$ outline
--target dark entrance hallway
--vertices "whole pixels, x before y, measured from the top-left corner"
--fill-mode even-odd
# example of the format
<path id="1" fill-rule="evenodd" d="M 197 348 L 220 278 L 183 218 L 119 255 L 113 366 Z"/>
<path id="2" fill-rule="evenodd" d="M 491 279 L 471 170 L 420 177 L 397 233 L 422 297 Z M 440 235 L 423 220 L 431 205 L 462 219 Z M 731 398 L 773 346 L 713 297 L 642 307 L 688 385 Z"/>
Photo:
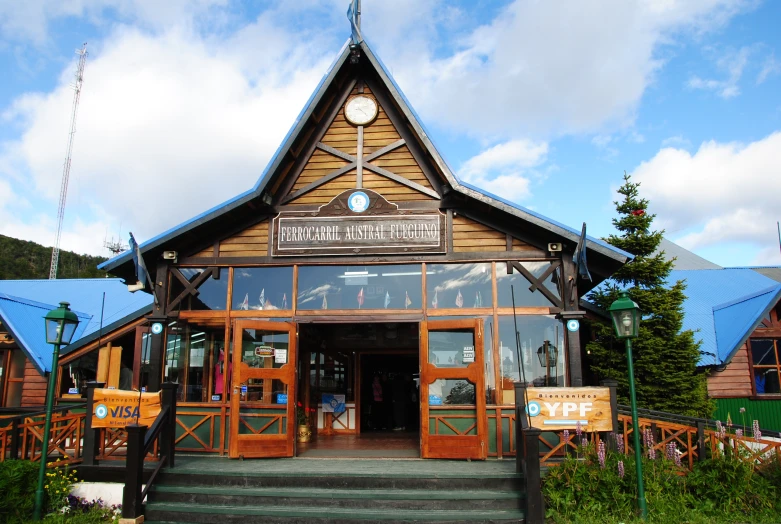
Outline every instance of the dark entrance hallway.
<path id="1" fill-rule="evenodd" d="M 299 404 L 309 409 L 310 417 L 318 422 L 311 442 L 298 444 L 298 456 L 314 458 L 337 457 L 366 458 L 411 458 L 420 456 L 420 406 L 418 390 L 419 348 L 418 323 L 364 323 L 360 324 L 317 324 L 301 325 L 299 335 L 300 353 Z M 329 411 L 328 402 L 335 398 L 336 407 L 333 413 Z"/>

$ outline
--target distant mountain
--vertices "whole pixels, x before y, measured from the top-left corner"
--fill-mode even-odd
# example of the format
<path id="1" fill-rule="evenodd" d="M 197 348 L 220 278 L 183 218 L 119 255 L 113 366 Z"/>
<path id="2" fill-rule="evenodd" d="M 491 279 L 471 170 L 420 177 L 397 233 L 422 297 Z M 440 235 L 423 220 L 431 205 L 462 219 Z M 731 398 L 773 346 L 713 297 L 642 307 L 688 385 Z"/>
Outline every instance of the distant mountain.
<path id="1" fill-rule="evenodd" d="M 52 247 L 46 247 L 30 241 L 21 240 L 6 236 L 0 234 L 0 279 L 4 280 L 17 279 L 47 279 L 49 275 L 52 251 Z M 105 277 L 106 273 L 97 269 L 97 265 L 107 260 L 107 258 L 76 254 L 72 252 L 61 250 L 59 255 L 57 279 L 80 278 L 98 278 Z"/>

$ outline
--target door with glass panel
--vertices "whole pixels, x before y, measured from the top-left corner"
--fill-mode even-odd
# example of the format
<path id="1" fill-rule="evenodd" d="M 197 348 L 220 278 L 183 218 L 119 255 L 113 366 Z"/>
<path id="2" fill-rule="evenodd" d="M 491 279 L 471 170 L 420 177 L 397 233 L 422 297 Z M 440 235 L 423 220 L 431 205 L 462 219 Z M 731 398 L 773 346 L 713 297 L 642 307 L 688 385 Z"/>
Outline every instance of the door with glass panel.
<path id="1" fill-rule="evenodd" d="M 231 458 L 272 457 L 292 457 L 294 453 L 295 429 L 295 397 L 296 335 L 295 324 L 291 322 L 273 322 L 246 320 L 239 320 L 234 323 L 231 389 L 230 436 L 229 453 Z"/>
<path id="2" fill-rule="evenodd" d="M 459 319 L 421 322 L 420 355 L 421 445 L 423 458 L 470 459 L 485 459 L 487 455 L 487 435 L 486 402 L 484 380 L 483 319 Z"/>

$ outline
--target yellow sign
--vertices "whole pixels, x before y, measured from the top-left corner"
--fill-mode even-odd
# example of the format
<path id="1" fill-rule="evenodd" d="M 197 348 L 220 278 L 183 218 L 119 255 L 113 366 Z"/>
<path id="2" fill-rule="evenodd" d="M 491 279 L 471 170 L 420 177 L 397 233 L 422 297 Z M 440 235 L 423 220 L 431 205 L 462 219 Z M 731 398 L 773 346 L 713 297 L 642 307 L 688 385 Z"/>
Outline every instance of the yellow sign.
<path id="1" fill-rule="evenodd" d="M 94 389 L 92 427 L 104 427 L 117 428 L 136 423 L 150 427 L 161 411 L 161 393 L 146 393 L 109 389 Z"/>
<path id="2" fill-rule="evenodd" d="M 579 421 L 583 431 L 613 431 L 609 388 L 600 387 L 547 388 L 527 388 L 527 404 L 526 411 L 530 418 L 531 427 L 552 430 L 575 429 Z"/>

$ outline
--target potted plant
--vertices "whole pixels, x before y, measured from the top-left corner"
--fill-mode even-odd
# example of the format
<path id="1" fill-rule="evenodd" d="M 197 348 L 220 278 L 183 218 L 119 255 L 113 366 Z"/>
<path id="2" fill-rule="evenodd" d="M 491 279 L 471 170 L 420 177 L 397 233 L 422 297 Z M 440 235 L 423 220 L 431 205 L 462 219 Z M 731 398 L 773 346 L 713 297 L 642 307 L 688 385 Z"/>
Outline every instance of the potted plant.
<path id="1" fill-rule="evenodd" d="M 297 442 L 302 443 L 310 442 L 312 432 L 309 426 L 309 420 L 306 408 L 300 405 L 296 407 L 297 429 Z"/>

